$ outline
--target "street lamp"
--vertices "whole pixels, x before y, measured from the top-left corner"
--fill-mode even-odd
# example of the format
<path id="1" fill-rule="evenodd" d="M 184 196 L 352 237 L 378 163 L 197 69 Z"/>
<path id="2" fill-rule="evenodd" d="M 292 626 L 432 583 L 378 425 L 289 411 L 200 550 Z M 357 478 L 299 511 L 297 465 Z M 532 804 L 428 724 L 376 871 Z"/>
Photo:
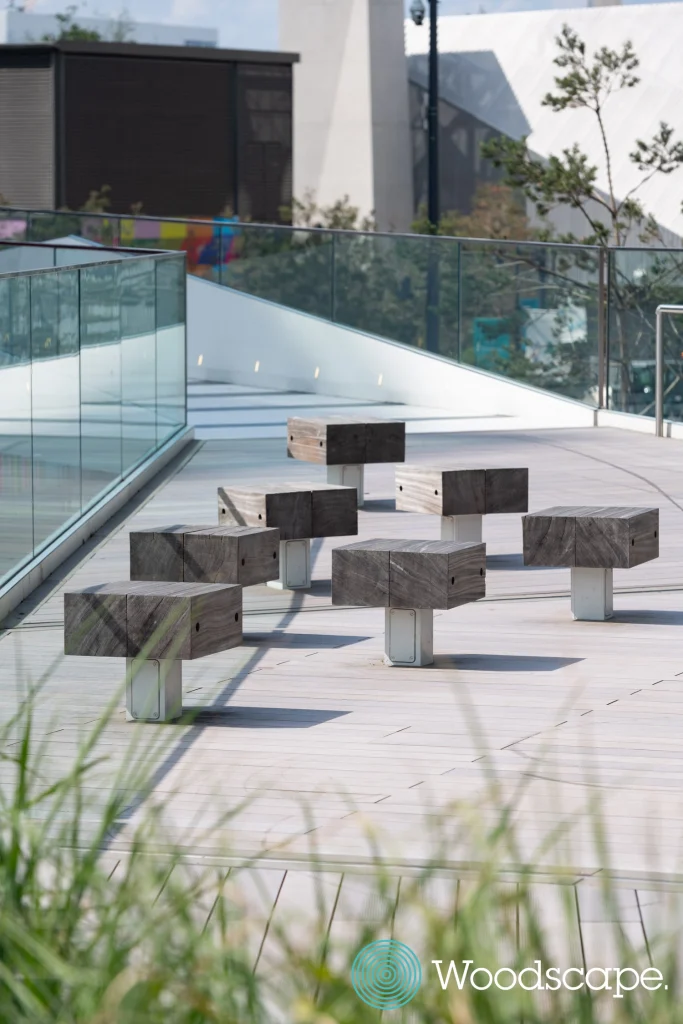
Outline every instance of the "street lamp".
<path id="1" fill-rule="evenodd" d="M 438 106 L 439 100 L 437 10 L 438 0 L 429 0 L 429 13 L 430 23 L 428 119 L 428 218 L 433 232 L 437 233 L 440 217 L 438 125 Z M 426 11 L 424 0 L 412 0 L 410 7 L 410 14 L 415 25 L 420 26 L 424 23 Z"/>
<path id="2" fill-rule="evenodd" d="M 440 215 L 439 177 L 438 118 L 439 86 L 438 69 L 437 0 L 429 0 L 429 10 L 430 24 L 428 119 L 428 217 L 432 234 L 438 234 Z M 440 325 L 439 321 L 440 289 L 439 255 L 436 240 L 429 243 L 429 254 L 427 271 L 426 336 L 427 351 L 438 352 L 440 348 Z M 410 12 L 413 21 L 418 27 L 423 24 L 426 12 L 424 0 L 411 0 Z"/>

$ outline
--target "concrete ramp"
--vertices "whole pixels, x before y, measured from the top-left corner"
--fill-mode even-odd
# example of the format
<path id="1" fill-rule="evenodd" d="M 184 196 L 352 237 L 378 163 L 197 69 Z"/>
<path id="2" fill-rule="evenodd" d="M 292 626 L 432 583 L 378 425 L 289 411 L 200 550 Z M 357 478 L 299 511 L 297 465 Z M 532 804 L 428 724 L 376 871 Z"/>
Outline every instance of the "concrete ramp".
<path id="1" fill-rule="evenodd" d="M 389 416 L 397 416 L 397 405 L 410 407 L 413 427 L 428 431 L 486 429 L 505 429 L 594 426 L 596 412 L 589 406 L 405 345 L 370 335 L 193 277 L 188 277 L 188 378 L 199 382 L 231 384 L 258 390 L 264 403 L 282 407 L 282 423 L 293 408 L 291 393 L 297 393 L 298 406 L 311 404 L 305 395 L 322 397 L 321 409 L 330 405 L 332 399 L 348 399 L 361 411 L 370 403 L 378 416 L 380 407 L 391 406 Z M 200 432 L 217 428 L 217 423 L 192 416 Z"/>

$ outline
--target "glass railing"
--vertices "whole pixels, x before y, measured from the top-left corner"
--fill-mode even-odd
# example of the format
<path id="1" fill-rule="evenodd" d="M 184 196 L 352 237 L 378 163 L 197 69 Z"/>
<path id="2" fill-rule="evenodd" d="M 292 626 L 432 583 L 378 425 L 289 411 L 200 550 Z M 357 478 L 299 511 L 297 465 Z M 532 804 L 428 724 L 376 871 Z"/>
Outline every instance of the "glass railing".
<path id="1" fill-rule="evenodd" d="M 24 257 L 33 260 L 34 268 L 0 274 L 0 586 L 186 424 L 185 260 L 181 254 L 138 254 L 124 258 L 116 251 L 92 253 L 98 262 L 83 265 L 84 252 L 51 247 L 38 254 L 34 247 L 20 246 Z M 58 268 L 35 269 L 35 262 L 41 259 L 57 261 Z M 0 268 L 11 247 L 0 241 Z"/>
<path id="2" fill-rule="evenodd" d="M 188 220 L 46 211 L 21 211 L 0 208 L 0 236 L 31 240 L 77 235 L 102 245 L 183 250 L 190 273 L 257 297 L 540 387 L 591 405 L 647 415 L 654 414 L 654 315 L 657 304 L 683 302 L 683 251 L 647 248 L 602 250 L 587 246 L 339 231 L 257 225 L 224 220 Z M 665 417 L 683 419 L 683 323 L 672 320 L 666 323 Z"/>

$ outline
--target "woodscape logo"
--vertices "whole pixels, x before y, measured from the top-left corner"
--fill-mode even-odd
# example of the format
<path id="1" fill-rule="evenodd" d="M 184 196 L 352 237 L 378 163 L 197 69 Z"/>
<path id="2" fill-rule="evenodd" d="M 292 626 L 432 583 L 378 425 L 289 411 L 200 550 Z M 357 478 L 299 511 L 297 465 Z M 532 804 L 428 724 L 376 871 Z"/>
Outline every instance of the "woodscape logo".
<path id="1" fill-rule="evenodd" d="M 475 965 L 473 960 L 453 961 L 431 960 L 440 988 L 445 991 L 452 984 L 461 991 L 467 987 L 481 992 L 494 987 L 504 994 L 516 987 L 529 991 L 547 991 L 588 989 L 592 992 L 608 992 L 613 999 L 620 999 L 637 989 L 653 992 L 668 988 L 660 971 L 652 966 L 639 971 L 632 967 L 571 967 L 564 969 L 545 965 L 538 959 L 532 965 L 516 971 L 507 966 L 494 971 Z M 361 1000 L 373 1008 L 387 1011 L 403 1007 L 417 995 L 423 980 L 421 964 L 415 952 L 404 943 L 394 940 L 378 940 L 367 945 L 356 955 L 351 968 L 351 979 L 354 990 Z"/>
<path id="2" fill-rule="evenodd" d="M 410 947 L 396 940 L 378 940 L 363 947 L 354 959 L 351 970 L 351 980 L 355 991 L 361 1000 L 371 1007 L 382 1010 L 391 1010 L 400 1008 L 410 1002 L 418 992 L 422 981 L 422 971 L 419 959 Z"/>

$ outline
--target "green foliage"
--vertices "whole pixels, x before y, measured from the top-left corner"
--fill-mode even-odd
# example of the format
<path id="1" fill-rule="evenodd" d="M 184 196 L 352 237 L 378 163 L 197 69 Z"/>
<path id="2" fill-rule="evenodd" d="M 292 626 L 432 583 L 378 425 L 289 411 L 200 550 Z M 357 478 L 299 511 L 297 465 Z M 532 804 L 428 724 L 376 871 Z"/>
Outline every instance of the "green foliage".
<path id="1" fill-rule="evenodd" d="M 0 727 L 0 1020 L 20 1024 L 268 1024 L 279 1019 L 298 1024 L 378 1024 L 379 1014 L 359 1000 L 351 985 L 350 966 L 357 951 L 368 942 L 391 935 L 417 948 L 426 979 L 411 1005 L 390 1016 L 400 1024 L 672 1024 L 681 1023 L 679 933 L 663 931 L 649 949 L 633 938 L 634 930 L 618 923 L 618 896 L 605 858 L 597 891 L 617 966 L 647 967 L 652 960 L 661 971 L 669 988 L 630 994 L 618 1002 L 605 992 L 559 990 L 541 995 L 517 986 L 512 991 L 441 988 L 429 966 L 431 959 L 471 961 L 492 971 L 506 965 L 517 971 L 539 960 L 546 966 L 558 963 L 557 950 L 577 943 L 575 882 L 547 866 L 576 810 L 524 856 L 513 824 L 525 787 L 505 798 L 495 778 L 477 797 L 483 813 L 464 801 L 453 804 L 441 818 L 430 814 L 429 836 L 435 859 L 398 881 L 378 856 L 363 877 L 370 913 L 335 934 L 324 895 L 322 867 L 312 852 L 308 863 L 316 890 L 315 911 L 275 915 L 268 923 L 268 957 L 253 936 L 249 914 L 240 900 L 243 871 L 252 890 L 258 883 L 251 871 L 273 863 L 256 859 L 230 869 L 187 865 L 187 848 L 176 850 L 164 831 L 164 800 L 151 803 L 155 765 L 168 754 L 179 729 L 131 729 L 122 768 L 112 771 L 107 729 L 116 700 L 84 739 L 71 764 L 65 764 L 63 745 L 52 748 L 39 689 Z M 452 850 L 466 836 L 473 853 L 464 879 L 442 871 Z M 555 883 L 555 912 L 548 922 L 535 873 L 535 860 L 543 864 L 545 883 Z M 587 812 L 596 849 L 603 849 L 601 812 L 597 801 Z M 231 849 L 217 845 L 215 832 L 211 845 L 216 865 L 229 863 Z M 115 857 L 105 854 L 124 822 L 128 825 Z M 349 873 L 338 883 L 337 900 L 351 878 Z M 237 805 L 218 831 L 243 809 Z M 561 968 L 581 964 L 559 957 Z"/>
<path id="2" fill-rule="evenodd" d="M 55 15 L 60 31 L 56 34 L 46 34 L 41 39 L 47 42 L 70 41 L 101 41 L 102 37 L 100 33 L 95 30 L 87 29 L 78 24 L 75 18 L 79 8 L 74 4 L 68 6 L 64 12 Z"/>
<path id="3" fill-rule="evenodd" d="M 111 204 L 111 187 L 105 184 L 98 189 L 91 190 L 87 199 L 80 209 L 84 212 L 104 213 L 108 210 Z"/>
<path id="4" fill-rule="evenodd" d="M 298 227 L 343 230 L 375 231 L 376 225 L 373 216 L 360 217 L 360 209 L 352 205 L 348 194 L 328 206 L 319 206 L 313 189 L 308 189 L 301 200 L 294 198 L 290 207 L 282 207 L 280 213 L 282 221 Z"/>
<path id="5" fill-rule="evenodd" d="M 619 50 L 603 47 L 591 56 L 587 54 L 584 41 L 567 24 L 556 41 L 559 52 L 553 61 L 560 72 L 555 77 L 555 91 L 547 94 L 541 103 L 556 112 L 579 108 L 587 110 L 595 117 L 601 138 L 608 185 L 607 194 L 596 186 L 598 169 L 576 142 L 542 162 L 530 153 L 526 138 L 517 140 L 501 137 L 485 143 L 481 150 L 496 166 L 504 169 L 507 183 L 524 194 L 534 205 L 539 216 L 545 218 L 553 208 L 564 205 L 580 211 L 587 222 L 587 234 L 580 240 L 587 244 L 624 246 L 632 230 L 637 230 L 644 241 L 657 239 L 659 232 L 655 219 L 646 212 L 636 194 L 655 174 L 670 174 L 683 164 L 683 143 L 677 140 L 671 127 L 662 121 L 649 142 L 637 139 L 629 156 L 643 177 L 622 199 L 616 196 L 613 180 L 613 151 L 608 135 L 605 117 L 607 100 L 616 92 L 635 88 L 641 82 L 636 73 L 640 62 L 629 40 Z"/>
<path id="6" fill-rule="evenodd" d="M 525 205 L 518 194 L 510 186 L 502 184 L 480 183 L 476 189 L 470 213 L 464 214 L 457 211 L 449 211 L 443 214 L 440 220 L 437 234 L 445 236 L 478 239 L 528 240 L 536 237 L 536 232 L 531 228 L 526 214 Z M 422 207 L 417 218 L 413 223 L 413 231 L 418 234 L 426 235 L 434 233 L 428 217 L 426 207 Z"/>

